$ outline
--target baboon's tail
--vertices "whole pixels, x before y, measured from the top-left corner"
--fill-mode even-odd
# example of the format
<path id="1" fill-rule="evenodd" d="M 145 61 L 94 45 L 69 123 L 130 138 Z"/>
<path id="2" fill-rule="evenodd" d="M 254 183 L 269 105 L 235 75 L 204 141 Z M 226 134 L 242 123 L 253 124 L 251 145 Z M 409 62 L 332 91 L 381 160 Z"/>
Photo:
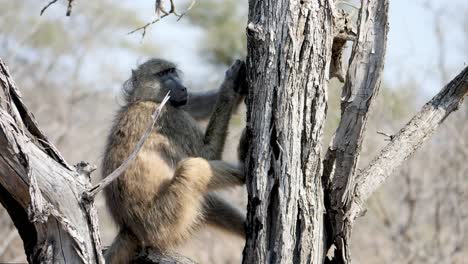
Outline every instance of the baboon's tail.
<path id="1" fill-rule="evenodd" d="M 138 248 L 138 242 L 135 236 L 126 229 L 121 229 L 120 231 L 110 246 L 105 253 L 105 258 L 106 264 L 129 264 L 134 257 Z"/>

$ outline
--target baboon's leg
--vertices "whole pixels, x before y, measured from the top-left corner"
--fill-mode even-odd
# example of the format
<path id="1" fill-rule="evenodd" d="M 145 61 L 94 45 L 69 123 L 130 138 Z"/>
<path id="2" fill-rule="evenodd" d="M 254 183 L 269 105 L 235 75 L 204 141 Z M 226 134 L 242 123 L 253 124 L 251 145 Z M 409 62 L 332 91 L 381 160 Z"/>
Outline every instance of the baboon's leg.
<path id="1" fill-rule="evenodd" d="M 245 179 L 242 168 L 220 160 L 209 161 L 202 158 L 189 158 L 179 162 L 174 177 L 173 181 L 181 181 L 177 178 L 185 179 L 189 183 L 192 181 L 199 184 L 202 191 L 207 190 L 211 191 L 223 188 L 241 185 L 245 183 Z M 206 185 L 202 187 L 203 183 Z"/>
<path id="2" fill-rule="evenodd" d="M 204 205 L 205 217 L 207 223 L 214 226 L 230 232 L 243 238 L 245 238 L 245 214 L 236 208 L 220 197 L 215 194 L 207 194 Z"/>
<path id="3" fill-rule="evenodd" d="M 125 264 L 130 263 L 135 256 L 137 252 L 136 251 L 138 248 L 139 243 L 136 237 L 132 234 L 131 234 L 129 230 L 124 228 L 124 229 L 120 230 L 110 247 L 106 250 L 105 255 L 105 259 L 106 263 L 111 264 Z"/>
<path id="4" fill-rule="evenodd" d="M 154 208 L 158 211 L 164 211 L 164 214 L 170 219 L 174 219 L 179 215 L 183 215 L 187 221 L 191 221 L 196 220 L 205 198 L 205 194 L 210 190 L 215 190 L 220 188 L 243 184 L 244 178 L 240 169 L 223 161 L 208 161 L 202 158 L 189 158 L 179 162 L 175 171 L 172 179 L 166 188 L 157 197 L 159 202 L 155 204 L 162 207 Z"/>
<path id="5" fill-rule="evenodd" d="M 160 227 L 157 231 L 157 241 L 152 245 L 148 244 L 147 246 L 164 249 L 174 246 L 187 239 L 187 237 L 202 219 L 202 216 L 206 193 L 210 190 L 235 184 L 239 184 L 241 176 L 238 169 L 223 162 L 219 161 L 208 161 L 202 158 L 188 158 L 178 163 L 172 179 L 168 181 L 155 197 L 156 201 L 153 207 L 147 217 L 148 225 L 151 226 L 153 221 L 157 221 L 158 226 Z M 148 237 L 144 229 L 141 229 L 141 224 L 135 223 L 139 225 L 134 227 L 136 236 L 151 243 L 152 237 Z M 152 219 L 152 217 L 157 217 L 157 219 Z"/>

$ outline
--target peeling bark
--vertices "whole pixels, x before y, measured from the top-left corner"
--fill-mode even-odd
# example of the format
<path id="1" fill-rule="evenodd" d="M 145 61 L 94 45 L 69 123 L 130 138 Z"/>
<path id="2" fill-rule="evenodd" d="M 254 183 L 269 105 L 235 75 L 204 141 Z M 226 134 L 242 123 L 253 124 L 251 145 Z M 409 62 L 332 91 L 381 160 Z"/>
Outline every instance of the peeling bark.
<path id="1" fill-rule="evenodd" d="M 349 241 L 351 234 L 351 228 L 347 228 L 349 220 L 346 216 L 352 200 L 356 166 L 357 168 L 364 133 L 372 102 L 378 93 L 384 62 L 388 29 L 388 0 L 363 0 L 359 15 L 357 36 L 353 46 L 345 83 L 342 91 L 341 102 L 342 115 L 339 125 L 334 135 L 324 161 L 324 173 L 323 178 L 326 183 L 325 202 L 327 209 L 326 226 L 329 236 L 327 243 L 327 250 L 334 244 L 336 248 L 333 261 L 337 263 L 345 263 L 350 261 L 349 246 Z"/>
<path id="2" fill-rule="evenodd" d="M 29 263 L 64 263 L 68 262 L 85 263 L 103 263 L 100 247 L 99 236 L 93 237 L 93 225 L 97 227 L 97 221 L 95 209 L 90 205 L 87 213 L 81 201 L 81 195 L 86 189 L 89 180 L 69 166 L 40 130 L 32 115 L 23 103 L 19 92 L 10 76 L 4 63 L 0 58 L 0 83 L 1 87 L 0 96 L 0 158 L 0 184 L 6 192 L 2 197 L 1 202 L 7 209 L 24 242 Z"/>

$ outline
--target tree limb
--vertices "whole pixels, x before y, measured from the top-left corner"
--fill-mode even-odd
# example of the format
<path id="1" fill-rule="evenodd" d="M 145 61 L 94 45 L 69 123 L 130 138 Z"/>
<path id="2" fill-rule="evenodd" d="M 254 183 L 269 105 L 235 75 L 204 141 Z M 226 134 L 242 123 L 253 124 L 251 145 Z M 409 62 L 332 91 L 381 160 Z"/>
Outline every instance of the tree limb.
<path id="1" fill-rule="evenodd" d="M 394 136 L 392 140 L 366 168 L 357 176 L 355 189 L 353 194 L 354 196 L 348 215 L 352 222 L 362 212 L 363 204 L 383 183 L 393 172 L 419 148 L 426 139 L 430 137 L 452 111 L 456 111 L 463 101 L 464 97 L 468 94 L 468 66 L 440 91 L 434 98 L 424 105 L 420 112 L 415 116 Z"/>
<path id="2" fill-rule="evenodd" d="M 86 179 L 82 178 L 73 168 L 69 167 L 52 145 L 39 129 L 33 117 L 22 101 L 18 90 L 1 58 L 0 61 L 0 184 L 5 191 L 0 200 L 7 209 L 25 244 L 28 261 L 35 263 L 43 262 L 58 263 L 72 262 L 83 263 L 103 263 L 102 256 L 95 246 L 96 244 L 90 236 L 91 232 L 89 223 L 89 219 L 81 206 L 80 197 L 86 186 Z"/>
<path id="3" fill-rule="evenodd" d="M 334 77 L 338 78 L 343 83 L 345 79 L 343 71 L 343 66 L 342 57 L 347 41 L 354 41 L 357 35 L 355 27 L 349 17 L 351 17 L 345 11 L 340 10 L 334 14 L 334 38 L 332 48 L 332 57 L 330 63 L 330 74 L 329 72 L 330 79 Z"/>

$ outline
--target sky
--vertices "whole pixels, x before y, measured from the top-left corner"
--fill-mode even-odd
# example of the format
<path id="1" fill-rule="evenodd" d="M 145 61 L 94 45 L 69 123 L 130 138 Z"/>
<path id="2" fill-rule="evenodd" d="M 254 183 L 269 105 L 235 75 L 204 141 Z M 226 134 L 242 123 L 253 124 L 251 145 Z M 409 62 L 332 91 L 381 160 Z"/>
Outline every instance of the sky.
<path id="1" fill-rule="evenodd" d="M 426 1 L 416 0 L 390 0 L 390 7 L 389 20 L 390 29 L 388 37 L 387 52 L 385 71 L 385 81 L 392 85 L 398 85 L 413 78 L 424 85 L 425 92 L 432 93 L 440 89 L 442 82 L 436 68 L 439 49 L 434 32 L 434 18 L 433 11 L 424 7 Z M 462 34 L 462 26 L 463 18 L 467 15 L 468 1 L 464 0 L 432 0 L 432 10 L 444 9 L 442 20 L 442 28 L 446 37 L 444 50 L 447 57 L 445 67 L 447 67 L 450 79 L 456 76 L 468 63 L 466 48 L 468 37 Z M 456 10 L 464 10 L 465 13 L 457 13 Z"/>
<path id="2" fill-rule="evenodd" d="M 430 97 L 440 89 L 444 83 L 452 78 L 468 64 L 467 31 L 462 28 L 463 22 L 468 23 L 465 17 L 468 13 L 468 0 L 390 0 L 389 19 L 390 32 L 388 36 L 386 60 L 384 71 L 384 83 L 391 87 L 400 87 L 412 82 L 419 84 L 423 95 L 423 99 Z M 142 42 L 149 41 L 156 43 L 161 53 L 153 55 L 175 61 L 184 72 L 184 77 L 187 82 L 203 89 L 209 89 L 215 87 L 203 87 L 207 80 L 210 84 L 223 77 L 224 68 L 216 68 L 205 61 L 199 51 L 203 38 L 203 30 L 192 25 L 184 18 L 177 22 L 175 17 L 166 17 L 148 29 L 145 39 L 141 39 L 141 33 L 127 35 L 122 32 L 116 32 L 112 38 L 121 39 L 125 38 L 138 44 Z M 138 57 L 133 53 L 113 51 L 110 57 L 107 49 L 102 60 L 107 60 L 122 76 L 129 76 L 130 70 L 148 58 Z M 441 26 L 444 37 L 444 46 L 442 50 L 446 58 L 445 65 L 448 73 L 447 80 L 442 81 L 437 67 L 440 50 L 434 34 L 434 10 L 442 10 Z M 139 18 L 143 21 L 151 21 L 154 16 L 154 10 L 153 1 L 143 0 L 138 1 L 130 0 L 120 2 L 131 8 L 136 8 Z M 183 10 L 183 6 L 191 0 L 176 0 L 179 12 Z M 98 65 L 93 61 L 88 61 L 90 72 L 96 72 Z M 58 16 L 63 16 L 63 9 L 58 7 L 54 9 Z M 114 60 L 120 61 L 117 65 Z M 358 0 L 352 0 L 358 4 Z"/>
<path id="3" fill-rule="evenodd" d="M 445 38 L 444 45 L 444 51 L 447 59 L 445 65 L 449 74 L 449 78 L 453 77 L 465 67 L 467 63 L 466 41 L 468 37 L 463 35 L 462 24 L 465 13 L 457 13 L 457 10 L 468 10 L 468 0 L 390 0 L 389 24 L 390 28 L 388 39 L 386 61 L 384 72 L 384 81 L 390 86 L 400 86 L 412 81 L 419 83 L 426 97 L 431 95 L 441 88 L 442 82 L 437 67 L 437 61 L 439 50 L 434 32 L 434 10 L 442 10 L 442 27 Z M 185 77 L 195 83 L 199 83 L 207 79 L 213 78 L 213 71 L 216 77 L 225 70 L 201 66 L 206 64 L 197 52 L 203 34 L 202 30 L 191 25 L 184 21 L 176 22 L 174 18 L 167 18 L 149 29 L 146 37 L 151 38 L 160 46 L 164 56 L 177 62 L 185 73 Z M 153 12 L 152 7 L 147 1 L 138 1 L 137 7 L 143 18 L 147 16 L 149 21 Z M 140 34 L 129 36 L 137 41 L 141 41 Z M 127 5 L 135 5 L 134 1 L 127 1 Z"/>

